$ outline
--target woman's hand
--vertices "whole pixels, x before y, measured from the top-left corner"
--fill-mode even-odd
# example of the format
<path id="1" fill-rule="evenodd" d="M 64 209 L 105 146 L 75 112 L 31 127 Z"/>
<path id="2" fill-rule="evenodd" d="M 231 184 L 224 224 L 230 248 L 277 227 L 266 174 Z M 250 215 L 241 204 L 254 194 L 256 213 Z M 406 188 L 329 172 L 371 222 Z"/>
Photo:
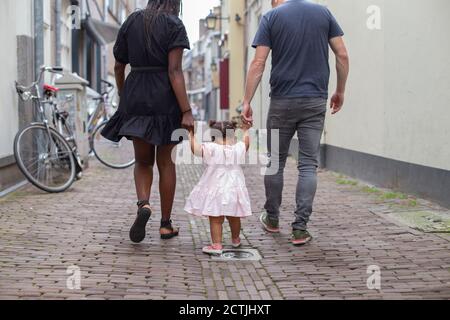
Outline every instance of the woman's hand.
<path id="1" fill-rule="evenodd" d="M 194 130 L 194 118 L 192 112 L 192 110 L 186 111 L 188 112 L 183 113 L 182 123 L 182 127 L 190 132 L 193 132 Z"/>

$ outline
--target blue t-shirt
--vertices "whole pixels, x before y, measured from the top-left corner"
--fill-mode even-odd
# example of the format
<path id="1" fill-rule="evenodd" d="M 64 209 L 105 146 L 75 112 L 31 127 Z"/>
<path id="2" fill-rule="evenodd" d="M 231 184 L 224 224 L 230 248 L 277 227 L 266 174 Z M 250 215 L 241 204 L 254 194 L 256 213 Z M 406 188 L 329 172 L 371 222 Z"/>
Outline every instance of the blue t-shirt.
<path id="1" fill-rule="evenodd" d="M 305 0 L 290 0 L 264 15 L 253 43 L 253 47 L 266 46 L 272 48 L 271 96 L 292 98 L 299 97 L 321 97 L 328 98 L 328 88 L 330 75 L 329 58 L 329 40 L 336 37 L 345 35 L 331 12 L 325 7 Z"/>

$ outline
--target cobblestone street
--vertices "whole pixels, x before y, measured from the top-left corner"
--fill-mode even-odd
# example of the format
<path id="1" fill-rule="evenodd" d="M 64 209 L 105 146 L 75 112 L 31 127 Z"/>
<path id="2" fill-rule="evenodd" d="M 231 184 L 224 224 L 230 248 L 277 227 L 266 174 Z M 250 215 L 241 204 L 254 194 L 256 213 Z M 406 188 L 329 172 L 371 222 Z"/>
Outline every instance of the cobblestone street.
<path id="1" fill-rule="evenodd" d="M 227 262 L 215 261 L 201 253 L 201 247 L 209 242 L 208 221 L 191 217 L 183 212 L 184 201 L 203 171 L 200 166 L 182 166 L 178 168 L 179 179 L 174 212 L 175 224 L 181 227 L 181 237 L 165 242 L 159 239 L 159 202 L 155 188 L 152 196 L 154 212 L 146 240 L 141 245 L 133 245 L 127 237 L 136 212 L 132 170 L 112 171 L 93 161 L 84 178 L 78 182 L 66 193 L 53 195 L 28 187 L 0 200 L 0 299 L 274 299 L 391 299 L 450 298 L 450 242 L 444 236 L 420 232 L 387 219 L 383 213 L 390 207 L 378 197 L 354 186 L 337 183 L 335 174 L 322 170 L 315 209 L 310 229 L 315 238 L 308 246 L 295 248 L 289 242 L 297 172 L 295 163 L 290 161 L 286 174 L 281 235 L 268 235 L 261 229 L 258 220 L 264 201 L 263 179 L 257 167 L 246 167 L 247 182 L 253 203 L 254 216 L 244 222 L 244 247 L 258 249 L 264 258 L 258 262 Z M 368 276 L 367 267 L 375 264 L 381 268 L 381 290 L 369 290 L 366 283 Z M 67 290 L 67 267 L 77 265 L 81 271 L 81 290 Z M 444 210 L 421 200 L 416 206 L 436 210 Z M 227 229 L 224 242 L 230 245 L 230 236 Z"/>

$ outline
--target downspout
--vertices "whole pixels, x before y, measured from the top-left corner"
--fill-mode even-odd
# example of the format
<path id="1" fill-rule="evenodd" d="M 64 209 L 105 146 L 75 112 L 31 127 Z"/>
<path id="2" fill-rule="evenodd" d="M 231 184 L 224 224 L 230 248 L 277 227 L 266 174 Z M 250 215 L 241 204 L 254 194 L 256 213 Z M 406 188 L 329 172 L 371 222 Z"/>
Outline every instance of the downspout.
<path id="1" fill-rule="evenodd" d="M 39 75 L 41 66 L 45 65 L 44 64 L 44 33 L 43 35 L 44 27 L 44 15 L 43 0 L 34 0 L 34 36 L 35 48 L 34 52 L 35 68 L 35 79 Z"/>
<path id="2" fill-rule="evenodd" d="M 102 65 L 103 63 L 102 70 L 102 78 L 107 80 L 108 76 L 108 63 L 107 48 L 106 46 L 102 46 L 101 51 L 100 50 L 102 57 Z M 103 16 L 103 22 L 107 22 L 108 10 L 108 2 L 106 1 L 104 1 Z M 102 87 L 101 90 L 103 89 Z"/>
<path id="3" fill-rule="evenodd" d="M 81 75 L 80 60 L 79 53 L 80 55 L 80 42 L 81 32 L 75 28 L 72 28 L 72 41 L 71 45 L 72 59 L 72 72 L 79 74 L 77 75 Z M 78 0 L 71 0 L 71 5 L 74 6 L 80 6 L 80 4 Z"/>
<path id="4" fill-rule="evenodd" d="M 62 26 L 61 21 L 61 11 L 62 5 L 61 0 L 55 0 L 55 62 L 56 66 L 61 66 L 62 64 L 62 57 L 61 26 Z"/>
<path id="5" fill-rule="evenodd" d="M 44 13 L 43 0 L 33 0 L 33 11 L 34 15 L 33 19 L 34 37 L 34 59 L 35 79 L 37 79 L 40 73 L 40 69 L 44 64 Z M 40 93 L 37 95 L 42 96 L 43 92 L 44 77 L 41 77 L 40 82 L 38 86 Z M 33 108 L 33 121 L 41 120 L 37 112 L 37 108 Z M 45 152 L 39 144 L 37 147 L 37 153 Z"/>

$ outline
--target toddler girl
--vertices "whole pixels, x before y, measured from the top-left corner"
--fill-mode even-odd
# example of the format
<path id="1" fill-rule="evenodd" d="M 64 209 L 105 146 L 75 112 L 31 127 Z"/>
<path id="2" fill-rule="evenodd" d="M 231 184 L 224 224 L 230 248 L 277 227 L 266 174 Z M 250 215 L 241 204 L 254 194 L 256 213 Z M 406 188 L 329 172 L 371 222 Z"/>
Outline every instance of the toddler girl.
<path id="1" fill-rule="evenodd" d="M 232 236 L 232 246 L 238 249 L 241 245 L 240 235 L 241 227 L 241 218 L 251 216 L 252 214 L 249 195 L 246 186 L 244 174 L 240 165 L 245 164 L 245 159 L 250 143 L 248 132 L 249 126 L 243 127 L 244 132 L 243 141 L 238 142 L 235 134 L 237 125 L 228 121 L 222 122 L 210 121 L 212 139 L 211 143 L 198 144 L 195 139 L 194 132 L 190 131 L 190 139 L 192 151 L 195 155 L 203 158 L 207 168 L 197 185 L 189 196 L 185 209 L 188 213 L 198 216 L 209 217 L 212 242 L 210 246 L 203 248 L 203 252 L 207 254 L 219 255 L 223 253 L 222 236 L 222 228 L 226 216 L 230 225 Z"/>

